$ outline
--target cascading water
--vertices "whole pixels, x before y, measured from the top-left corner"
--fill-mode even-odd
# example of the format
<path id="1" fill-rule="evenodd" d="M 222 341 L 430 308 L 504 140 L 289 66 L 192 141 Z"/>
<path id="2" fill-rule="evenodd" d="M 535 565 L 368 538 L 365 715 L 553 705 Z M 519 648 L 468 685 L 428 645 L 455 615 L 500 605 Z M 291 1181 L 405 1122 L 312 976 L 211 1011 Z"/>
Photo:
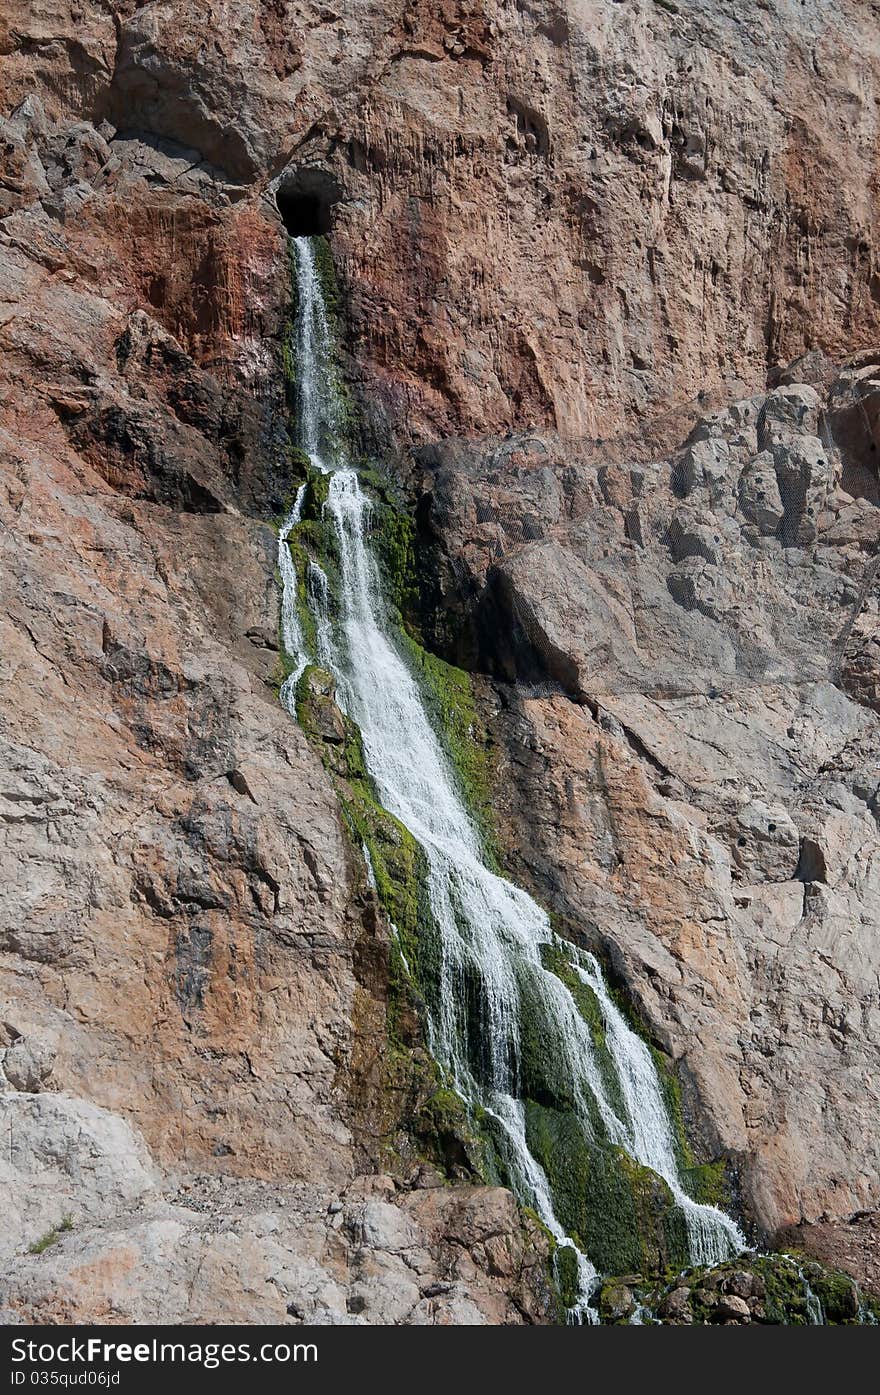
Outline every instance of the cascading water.
<path id="1" fill-rule="evenodd" d="M 332 632 L 329 602 L 329 584 L 325 571 L 312 560 L 309 564 L 308 581 L 309 604 L 315 620 L 316 634 L 315 650 L 318 663 L 326 667 L 332 663 Z"/>
<path id="2" fill-rule="evenodd" d="M 734 1223 L 716 1208 L 696 1204 L 684 1191 L 676 1164 L 673 1134 L 650 1051 L 628 1026 L 609 996 L 596 960 L 567 946 L 570 969 L 598 1001 L 618 1087 L 611 1098 L 590 1029 L 568 985 L 543 963 L 554 937 L 547 914 L 524 892 L 492 872 L 486 864 L 480 838 L 459 793 L 455 774 L 428 718 L 419 689 L 392 637 L 378 570 L 368 544 L 370 503 L 342 455 L 329 330 L 311 242 L 294 239 L 298 298 L 296 335 L 300 441 L 315 468 L 330 475 L 324 515 L 332 521 L 339 563 L 338 617 L 330 621 L 326 575 L 313 563 L 307 588 L 316 622 L 317 659 L 336 679 L 340 704 L 360 729 L 366 764 L 381 804 L 406 826 L 424 850 L 427 864 L 427 889 L 440 947 L 439 989 L 428 1026 L 431 1050 L 464 1100 L 493 1122 L 514 1188 L 574 1259 L 581 1294 L 570 1312 L 573 1321 L 596 1321 L 590 1301 L 598 1273 L 558 1220 L 548 1175 L 529 1147 L 525 1106 L 520 1094 L 521 1014 L 524 995 L 537 1006 L 556 1070 L 564 1075 L 585 1143 L 596 1138 L 596 1129 L 666 1181 L 685 1218 L 693 1263 L 718 1263 L 746 1246 Z M 279 538 L 279 563 L 284 591 L 281 619 L 285 645 L 297 663 L 281 697 L 292 708 L 293 688 L 305 666 L 303 634 L 296 617 L 296 570 L 280 558 L 303 503 L 301 491 Z M 473 1029 L 475 998 L 478 1039 Z"/>
<path id="3" fill-rule="evenodd" d="M 616 1067 L 627 1117 L 622 1122 L 624 1133 L 616 1139 L 634 1157 L 649 1166 L 666 1181 L 685 1218 L 692 1262 L 697 1265 L 712 1265 L 743 1248 L 744 1242 L 733 1222 L 717 1208 L 695 1203 L 683 1189 L 678 1172 L 673 1131 L 651 1054 L 643 1040 L 631 1029 L 609 993 L 597 961 L 593 956 L 576 950 L 574 966 L 576 974 L 594 991 L 602 1012 L 608 1047 Z"/>
<path id="4" fill-rule="evenodd" d="M 825 1325 L 825 1315 L 821 1301 L 813 1289 L 804 1271 L 802 1264 L 793 1255 L 785 1255 L 783 1256 L 796 1270 L 803 1289 L 806 1318 L 809 1325 Z M 859 1315 L 860 1321 L 864 1321 L 860 1310 Z"/>
<path id="5" fill-rule="evenodd" d="M 288 541 L 292 529 L 299 523 L 306 486 L 301 484 L 293 505 L 279 530 L 277 554 L 277 559 L 282 585 L 281 632 L 284 649 L 293 662 L 293 667 L 282 684 L 279 694 L 281 702 L 290 713 L 295 716 L 295 700 L 296 686 L 308 662 L 302 631 L 297 611 L 297 576 Z"/>

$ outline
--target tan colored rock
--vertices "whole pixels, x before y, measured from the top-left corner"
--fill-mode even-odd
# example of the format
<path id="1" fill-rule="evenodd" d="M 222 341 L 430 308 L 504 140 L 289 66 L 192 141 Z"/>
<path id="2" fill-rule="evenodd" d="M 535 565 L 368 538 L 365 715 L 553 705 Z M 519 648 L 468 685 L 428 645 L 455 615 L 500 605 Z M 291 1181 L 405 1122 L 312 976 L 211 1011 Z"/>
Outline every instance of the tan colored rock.
<path id="1" fill-rule="evenodd" d="M 516 873 L 600 941 L 680 1073 L 706 1148 L 737 1156 L 749 1210 L 766 1229 L 876 1205 L 876 869 L 878 653 L 871 559 L 877 548 L 876 162 L 877 28 L 864 5 L 802 5 L 796 21 L 756 0 L 729 16 L 716 6 L 419 4 L 401 10 L 350 0 L 333 12 L 235 4 L 38 4 L 6 6 L 0 25 L 4 167 L 0 188 L 0 385 L 3 767 L 0 776 L 2 1019 L 10 1027 L 3 1108 L 50 1120 L 40 1137 L 68 1137 L 67 1105 L 105 1111 L 117 1163 L 140 1134 L 158 1167 L 240 1176 L 244 1185 L 328 1185 L 335 1197 L 377 1163 L 388 941 L 346 843 L 329 777 L 271 692 L 277 615 L 271 518 L 286 501 L 276 355 L 288 288 L 274 189 L 308 165 L 330 184 L 355 386 L 377 443 L 420 442 L 442 590 L 467 661 L 530 685 L 497 719 L 503 814 Z M 3 1291 L 11 1312 L 38 1320 L 296 1320 L 510 1321 L 547 1312 L 534 1255 L 525 1295 L 513 1284 L 523 1238 L 494 1191 L 404 1204 L 421 1272 L 374 1238 L 350 1258 L 347 1224 L 310 1194 L 290 1227 L 272 1201 L 227 1224 L 207 1183 L 194 1222 L 184 1206 L 88 1219 L 45 1257 L 17 1254 Z M 759 801 L 786 835 L 734 860 L 729 833 Z M 368 1182 L 358 1204 L 397 1207 L 394 1184 Z"/>
<path id="2" fill-rule="evenodd" d="M 356 1200 L 341 1209 L 327 1201 L 326 1186 L 259 1183 L 205 1175 L 186 1180 L 176 1193 L 164 1184 L 142 1141 L 125 1121 L 78 1099 L 45 1094 L 0 1096 L 4 1133 L 13 1142 L 9 1160 L 0 1164 L 0 1181 L 7 1204 L 0 1309 L 5 1321 L 205 1323 L 399 1323 L 434 1324 L 543 1321 L 554 1315 L 547 1279 L 547 1240 L 534 1229 L 525 1231 L 509 1191 L 440 1187 L 441 1204 L 431 1207 L 426 1190 L 397 1200 Z M 374 1178 L 360 1178 L 354 1190 L 371 1191 Z M 509 1264 L 498 1266 L 499 1253 L 511 1256 Z M 469 1226 L 466 1218 L 486 1212 Z"/>
<path id="3" fill-rule="evenodd" d="M 751 1311 L 748 1304 L 744 1299 L 734 1295 L 723 1294 L 719 1297 L 715 1311 L 720 1320 L 731 1320 L 744 1324 L 751 1322 Z"/>
<path id="4" fill-rule="evenodd" d="M 29 99 L 6 125 L 16 164 L 0 213 L 2 529 L 0 840 L 4 869 L 0 906 L 1 1109 L 18 1140 L 1 1181 L 10 1223 L 2 1300 L 13 1321 L 516 1321 L 553 1312 L 542 1236 L 524 1236 L 515 1208 L 506 1217 L 518 1237 L 495 1239 L 532 1257 L 528 1278 L 505 1271 L 486 1253 L 448 1289 L 443 1277 L 464 1249 L 418 1226 L 406 1255 L 371 1230 L 368 1244 L 349 1240 L 342 1203 L 327 1205 L 378 1160 L 400 1120 L 382 1093 L 389 934 L 350 847 L 330 780 L 303 734 L 278 705 L 276 539 L 267 522 L 289 494 L 277 343 L 288 291 L 278 215 L 250 199 L 236 205 L 198 155 L 141 133 L 56 123 L 68 109 L 97 120 L 86 83 L 75 92 L 63 75 L 79 51 L 61 13 L 42 102 Z M 202 1178 L 167 1199 L 168 1171 Z M 422 1268 L 414 1285 L 407 1260 L 418 1252 Z M 406 1229 L 412 1224 L 390 1201 L 387 1210 Z"/>
<path id="5" fill-rule="evenodd" d="M 818 535 L 812 552 L 759 534 L 738 508 L 736 483 L 760 454 L 758 436 L 742 438 L 743 424 L 775 422 L 792 458 L 813 439 L 819 400 L 814 389 L 791 387 L 711 415 L 690 433 L 697 446 L 723 440 L 717 474 L 689 473 L 686 517 L 680 506 L 681 457 L 610 473 L 577 445 L 533 437 L 528 459 L 554 460 L 558 480 L 578 480 L 546 535 L 530 541 L 517 515 L 492 507 L 498 460 L 494 441 L 419 452 L 420 482 L 432 501 L 426 516 L 447 606 L 465 611 L 458 643 L 500 678 L 525 685 L 497 702 L 493 730 L 502 752 L 496 787 L 512 874 L 604 952 L 679 1070 L 690 1119 L 701 1120 L 703 1155 L 735 1158 L 749 1213 L 769 1234 L 800 1219 L 841 1218 L 880 1203 L 872 1073 L 877 1065 L 874 912 L 880 737 L 876 715 L 835 685 L 841 655 L 855 652 L 848 619 L 871 592 L 874 564 L 832 527 Z M 531 490 L 535 473 L 510 445 L 500 498 Z M 630 533 L 632 500 L 638 499 L 640 537 Z M 724 584 L 704 590 L 712 574 Z"/>
<path id="6" fill-rule="evenodd" d="M 658 1310 L 661 1317 L 675 1324 L 688 1325 L 693 1324 L 693 1314 L 690 1303 L 690 1289 L 686 1287 L 680 1287 L 672 1290 L 662 1301 Z"/>

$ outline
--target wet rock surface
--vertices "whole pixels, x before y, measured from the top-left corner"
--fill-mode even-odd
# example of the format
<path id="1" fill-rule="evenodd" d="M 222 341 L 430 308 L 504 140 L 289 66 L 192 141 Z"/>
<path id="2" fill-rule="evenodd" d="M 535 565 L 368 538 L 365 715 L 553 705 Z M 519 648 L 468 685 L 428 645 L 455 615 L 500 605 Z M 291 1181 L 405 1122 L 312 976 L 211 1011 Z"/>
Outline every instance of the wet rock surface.
<path id="1" fill-rule="evenodd" d="M 638 1276 L 627 1276 L 628 1289 L 613 1281 L 605 1284 L 600 1293 L 600 1310 L 604 1321 L 612 1323 L 660 1324 L 678 1326 L 705 1325 L 733 1326 L 764 1325 L 875 1325 L 880 1315 L 880 1303 L 842 1271 L 825 1266 L 797 1251 L 769 1256 L 744 1255 L 737 1261 L 711 1269 L 692 1269 L 653 1285 L 644 1283 Z"/>

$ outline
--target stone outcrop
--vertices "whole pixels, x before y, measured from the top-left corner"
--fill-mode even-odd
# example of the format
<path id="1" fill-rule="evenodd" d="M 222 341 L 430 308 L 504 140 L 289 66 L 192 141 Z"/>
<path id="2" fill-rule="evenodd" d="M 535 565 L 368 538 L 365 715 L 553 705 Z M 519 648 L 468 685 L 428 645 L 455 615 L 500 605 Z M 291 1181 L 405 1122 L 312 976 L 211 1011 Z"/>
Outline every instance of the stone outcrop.
<path id="1" fill-rule="evenodd" d="M 632 1287 L 617 1282 L 603 1286 L 600 1300 L 604 1321 L 617 1323 L 638 1319 L 679 1326 L 702 1325 L 741 1326 L 756 1324 L 813 1325 L 848 1325 L 862 1321 L 875 1324 L 880 1306 L 874 1299 L 866 1298 L 847 1274 L 789 1254 L 745 1258 L 708 1271 L 691 1271 L 654 1290 L 645 1291 L 636 1285 L 634 1276 L 627 1276 Z"/>
<path id="2" fill-rule="evenodd" d="M 11 1251 L 5 1256 L 3 1301 L 14 1320 L 529 1321 L 555 1314 L 545 1237 L 523 1227 L 508 1194 L 450 1191 L 462 1215 L 417 1197 L 381 1203 L 412 1230 L 402 1248 L 381 1237 L 337 1234 L 401 1123 L 399 1107 L 383 1095 L 389 935 L 358 859 L 354 860 L 330 781 L 301 731 L 280 707 L 275 536 L 268 521 L 284 507 L 289 492 L 288 435 L 278 345 L 289 289 L 282 228 L 252 201 L 233 203 L 227 184 L 194 152 L 167 146 L 154 132 L 125 136 L 96 120 L 90 38 L 33 35 L 30 92 L 7 117 L 0 282 L 3 285 L 1 1101 L 12 1146 L 3 1183 Z M 243 1179 L 226 1220 L 210 1178 Z M 189 1211 L 191 1185 L 202 1185 L 203 1202 Z"/>
<path id="3" fill-rule="evenodd" d="M 361 1194 L 388 1140 L 377 1131 L 375 1106 L 385 1042 L 388 933 L 350 850 L 330 783 L 302 733 L 280 707 L 274 536 L 264 519 L 284 503 L 286 437 L 274 377 L 273 335 L 286 298 L 282 241 L 268 224 L 238 268 L 253 335 L 242 337 L 232 310 L 217 317 L 209 372 L 118 281 L 128 248 L 102 280 L 83 250 L 96 225 L 67 227 L 30 208 L 26 227 L 51 230 L 52 256 L 8 233 L 0 251 L 11 309 L 4 326 L 3 636 L 3 989 L 0 1105 L 12 1147 L 4 1188 L 8 1221 L 3 1300 L 15 1321 L 520 1321 L 555 1314 L 544 1236 L 524 1231 L 508 1193 L 444 1190 L 454 1214 L 424 1193 L 366 1203 Z M 127 200 L 149 195 L 137 160 L 120 173 Z M 167 1178 L 203 1169 L 205 1180 L 169 1197 Z M 386 1225 L 361 1234 L 364 1205 Z M 193 350 L 207 354 L 207 341 L 177 325 Z M 36 106 L 18 116 L 40 131 Z"/>
<path id="4" fill-rule="evenodd" d="M 880 43 L 871 6 L 807 1 L 790 24 L 786 12 L 753 0 L 734 14 L 702 1 L 508 5 L 486 0 L 392 6 L 349 0 L 331 12 L 310 6 L 154 2 L 146 5 L 8 6 L 0 57 L 9 109 L 37 89 L 52 121 L 105 128 L 90 146 L 111 206 L 116 162 L 125 150 L 140 158 L 152 184 L 160 167 L 176 194 L 165 235 L 176 243 L 147 292 L 167 320 L 199 306 L 206 317 L 225 316 L 234 286 L 209 284 L 221 249 L 215 245 L 190 282 L 179 253 L 206 215 L 178 196 L 201 181 L 217 203 L 253 208 L 268 181 L 301 164 L 321 164 L 339 183 L 335 244 L 347 274 L 356 354 L 370 394 L 411 434 L 548 425 L 569 436 L 608 436 L 716 390 L 728 397 L 808 350 L 840 357 L 878 338 L 876 135 Z M 26 142 L 16 141 L 4 185 L 13 198 L 35 173 Z M 135 225 L 137 260 L 151 231 L 128 202 L 120 214 Z M 226 217 L 215 231 L 218 242 L 231 238 L 237 219 Z M 109 166 L 98 141 L 112 145 Z"/>
<path id="5" fill-rule="evenodd" d="M 124 1120 L 87 1102 L 51 1093 L 0 1095 L 0 1121 L 12 1147 L 0 1173 L 7 1219 L 0 1256 L 0 1321 L 67 1323 L 346 1323 L 483 1324 L 545 1320 L 556 1316 L 555 1298 L 549 1286 L 547 1240 L 535 1225 L 521 1220 L 511 1194 L 500 1188 L 451 1188 L 426 1169 L 402 1192 L 388 1175 L 358 1176 L 336 1191 L 325 1176 L 313 1186 L 201 1175 L 163 1181 L 140 1137 Z"/>
<path id="6" fill-rule="evenodd" d="M 442 638 L 451 611 L 460 657 L 504 680 L 494 696 L 498 808 L 507 817 L 509 865 L 576 934 L 604 950 L 659 1044 L 677 1061 L 685 1090 L 710 1122 L 705 1148 L 737 1159 L 745 1206 L 763 1233 L 877 1207 L 877 996 L 876 878 L 880 726 L 860 683 L 850 684 L 852 655 L 878 624 L 876 573 L 880 515 L 868 497 L 853 498 L 840 483 L 853 458 L 831 438 L 827 420 L 842 391 L 838 381 L 824 403 L 809 385 L 786 385 L 703 419 L 672 457 L 629 466 L 588 464 L 573 445 L 546 436 L 427 447 L 417 454 L 425 534 L 442 595 L 438 625 Z M 766 476 L 783 502 L 773 527 L 743 506 L 743 482 Z"/>
<path id="7" fill-rule="evenodd" d="M 747 1214 L 764 1233 L 796 1224 L 798 1242 L 873 1278 L 869 1224 L 839 1222 L 876 1204 L 876 879 L 880 641 L 877 606 L 878 285 L 876 143 L 880 55 L 871 5 L 808 1 L 791 14 L 753 0 L 731 12 L 702 0 L 408 4 L 80 3 L 9 2 L 0 18 L 0 504 L 2 1103 L 20 1143 L 4 1164 L 12 1221 L 0 1295 L 13 1320 L 534 1321 L 552 1314 L 545 1241 L 520 1223 L 505 1192 L 381 1181 L 401 1102 L 385 1090 L 388 932 L 348 842 L 330 780 L 304 736 L 279 708 L 273 518 L 287 503 L 287 444 L 278 361 L 289 283 L 276 190 L 331 206 L 351 376 L 370 446 L 394 454 L 419 502 L 436 647 L 489 674 L 483 704 L 496 742 L 501 829 L 510 866 L 575 933 L 599 946 L 681 1078 L 688 1121 L 707 1155 L 734 1158 Z"/>

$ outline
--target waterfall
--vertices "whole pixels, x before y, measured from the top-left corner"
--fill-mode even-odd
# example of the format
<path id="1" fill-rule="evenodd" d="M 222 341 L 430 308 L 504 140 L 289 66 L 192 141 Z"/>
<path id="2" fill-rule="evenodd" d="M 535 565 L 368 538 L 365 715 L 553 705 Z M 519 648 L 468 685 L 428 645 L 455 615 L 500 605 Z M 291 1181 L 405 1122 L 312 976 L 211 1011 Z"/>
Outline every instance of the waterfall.
<path id="1" fill-rule="evenodd" d="M 733 1222 L 716 1207 L 697 1204 L 683 1189 L 678 1172 L 673 1131 L 653 1060 L 646 1044 L 630 1027 L 610 996 L 598 963 L 593 956 L 576 950 L 575 972 L 594 992 L 602 1010 L 608 1047 L 615 1064 L 625 1107 L 626 1118 L 622 1121 L 623 1135 L 617 1139 L 632 1156 L 649 1166 L 666 1181 L 685 1217 L 692 1263 L 696 1265 L 716 1265 L 744 1248 L 744 1241 Z"/>
<path id="2" fill-rule="evenodd" d="M 297 683 L 308 663 L 308 658 L 297 610 L 297 576 L 288 541 L 291 531 L 299 522 L 306 488 L 305 483 L 299 487 L 294 503 L 279 530 L 277 553 L 277 560 L 282 586 L 281 623 L 281 636 L 284 649 L 293 666 L 280 688 L 279 696 L 283 706 L 295 717 L 295 699 Z"/>
<path id="3" fill-rule="evenodd" d="M 564 1077 L 586 1145 L 598 1130 L 664 1179 L 685 1217 L 693 1263 L 712 1263 L 738 1253 L 746 1244 L 732 1221 L 716 1208 L 699 1205 L 687 1196 L 677 1170 L 673 1134 L 650 1051 L 626 1023 L 609 995 L 596 959 L 565 946 L 572 973 L 598 1000 L 618 1087 L 611 1096 L 591 1031 L 570 987 L 544 964 L 546 951 L 556 943 L 547 914 L 524 892 L 489 869 L 479 833 L 463 802 L 454 772 L 429 719 L 417 684 L 393 639 L 377 566 L 369 546 L 370 502 L 345 459 L 335 425 L 339 417 L 331 365 L 331 340 L 310 240 L 294 239 L 297 274 L 297 374 L 300 441 L 315 468 L 329 475 L 325 518 L 332 523 L 339 563 L 338 613 L 330 620 L 326 576 L 316 566 L 309 572 L 308 593 L 316 617 L 317 660 L 335 675 L 340 705 L 360 730 L 365 761 L 381 804 L 410 830 L 426 855 L 428 897 L 440 944 L 440 984 L 428 1026 L 430 1048 L 461 1096 L 493 1123 L 515 1191 L 539 1216 L 561 1249 L 572 1253 L 581 1293 L 569 1316 L 575 1321 L 596 1321 L 590 1298 L 599 1280 L 596 1269 L 558 1219 L 548 1176 L 529 1146 L 525 1105 L 520 1093 L 522 1003 L 526 997 L 537 1008 L 556 1070 Z M 286 646 L 302 668 L 302 634 L 295 627 L 297 572 L 279 562 L 284 590 L 282 625 Z M 477 994 L 480 1052 L 475 1052 L 468 1017 Z M 279 541 L 279 555 L 301 504 L 300 495 Z"/>
<path id="4" fill-rule="evenodd" d="M 332 665 L 332 634 L 329 604 L 329 584 L 325 571 L 315 562 L 310 560 L 308 575 L 309 604 L 315 620 L 316 632 L 316 640 L 315 649 L 317 662 L 324 667 Z"/>
<path id="5" fill-rule="evenodd" d="M 806 1317 L 808 1325 L 825 1325 L 825 1315 L 821 1301 L 813 1289 L 804 1271 L 802 1264 L 794 1256 L 787 1254 L 783 1256 L 795 1268 L 803 1288 Z M 863 1320 L 860 1303 L 858 1318 L 861 1323 Z"/>

